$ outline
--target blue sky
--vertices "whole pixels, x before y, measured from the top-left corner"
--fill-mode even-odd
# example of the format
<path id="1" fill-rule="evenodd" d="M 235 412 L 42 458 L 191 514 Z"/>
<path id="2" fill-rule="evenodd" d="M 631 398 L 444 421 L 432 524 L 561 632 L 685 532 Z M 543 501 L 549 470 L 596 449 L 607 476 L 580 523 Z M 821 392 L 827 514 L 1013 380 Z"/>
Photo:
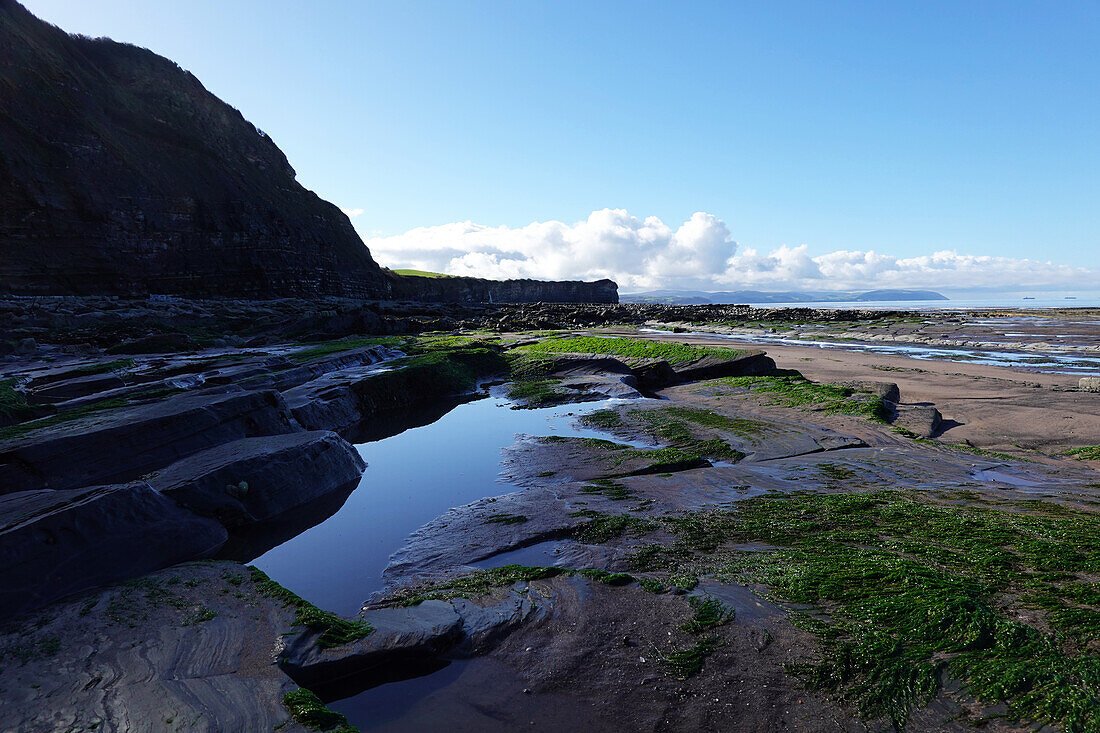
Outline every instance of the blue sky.
<path id="1" fill-rule="evenodd" d="M 254 0 L 24 0 L 31 11 L 66 30 L 135 43 L 170 57 L 268 133 L 287 154 L 303 184 L 344 208 L 363 211 L 353 221 L 375 251 L 400 260 L 403 247 L 421 253 L 403 263 L 507 275 L 508 235 L 524 240 L 512 248 L 534 261 L 532 237 L 563 236 L 575 247 L 606 248 L 623 225 L 642 249 L 666 246 L 664 264 L 648 249 L 646 271 L 620 274 L 641 286 L 709 284 L 700 267 L 726 267 L 714 286 L 769 283 L 767 276 L 738 280 L 739 267 L 774 273 L 774 283 L 811 281 L 817 277 L 784 254 L 804 245 L 806 258 L 847 250 L 912 260 L 946 250 L 980 258 L 1026 259 L 1100 269 L 1100 4 L 1064 2 L 626 3 L 600 2 L 390 2 Z M 724 226 L 726 244 L 676 238 L 695 212 L 705 212 Z M 586 241 L 575 225 L 605 209 L 626 210 L 631 221 L 616 219 Z M 670 255 L 697 259 L 696 269 L 680 278 L 659 276 Z M 477 257 L 447 260 L 437 243 L 457 236 Z M 612 247 L 579 275 L 615 272 L 607 257 L 629 255 Z M 483 230 L 440 228 L 459 221 L 506 230 L 486 245 Z M 650 216 L 668 226 L 665 246 L 646 239 Z M 546 254 L 536 265 L 567 275 L 570 269 Z M 529 230 L 531 222 L 562 222 L 558 234 Z M 1059 269 L 1046 277 L 1088 278 Z M 418 227 L 435 228 L 410 239 L 402 234 Z M 741 255 L 733 268 L 723 255 Z"/>

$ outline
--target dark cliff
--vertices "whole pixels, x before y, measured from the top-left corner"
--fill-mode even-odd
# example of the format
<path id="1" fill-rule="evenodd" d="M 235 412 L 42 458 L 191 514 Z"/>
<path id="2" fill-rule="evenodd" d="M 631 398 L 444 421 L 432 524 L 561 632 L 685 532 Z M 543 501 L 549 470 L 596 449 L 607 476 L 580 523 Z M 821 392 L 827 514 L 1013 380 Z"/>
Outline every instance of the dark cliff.
<path id="1" fill-rule="evenodd" d="M 169 293 L 201 297 L 257 297 L 333 295 L 357 297 L 386 297 L 387 281 L 342 211 L 301 186 L 283 153 L 236 110 L 209 93 L 193 75 L 148 50 L 108 40 L 72 36 L 38 19 L 13 0 L 0 0 L 0 292 L 23 294 L 126 294 Z"/>
<path id="2" fill-rule="evenodd" d="M 545 281 L 526 279 L 498 281 L 465 277 L 435 278 L 390 274 L 390 291 L 392 299 L 423 302 L 456 303 L 618 303 L 617 283 L 606 279 L 592 282 L 572 281 Z"/>

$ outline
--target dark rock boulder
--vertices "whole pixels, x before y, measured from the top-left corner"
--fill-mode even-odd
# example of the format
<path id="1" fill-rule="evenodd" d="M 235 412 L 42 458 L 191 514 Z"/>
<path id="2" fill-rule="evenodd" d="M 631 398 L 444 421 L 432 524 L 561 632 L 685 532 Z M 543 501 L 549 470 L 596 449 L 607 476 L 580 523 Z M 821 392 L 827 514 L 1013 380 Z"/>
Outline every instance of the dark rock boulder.
<path id="1" fill-rule="evenodd" d="M 893 425 L 908 431 L 922 438 L 929 438 L 934 436 L 938 433 L 942 420 L 942 415 L 933 405 L 923 404 L 900 404 L 895 406 L 895 413 L 891 421 Z"/>
<path id="2" fill-rule="evenodd" d="M 775 362 L 762 351 L 749 351 L 732 358 L 713 356 L 705 356 L 696 360 L 671 365 L 678 381 L 686 382 L 735 376 L 749 376 L 765 374 L 772 371 L 776 368 Z"/>
<path id="3" fill-rule="evenodd" d="M 174 463 L 149 478 L 151 485 L 183 507 L 197 514 L 215 518 L 228 527 L 268 520 L 358 482 L 365 465 L 355 448 L 333 433 L 324 430 L 258 438 L 245 438 L 204 451 Z"/>
<path id="4" fill-rule="evenodd" d="M 0 290 L 20 294 L 178 294 L 205 297 L 258 297 L 336 295 L 371 298 L 385 295 L 388 283 L 344 213 L 299 184 L 288 161 L 272 140 L 172 61 L 136 46 L 69 34 L 34 17 L 14 0 L 0 0 L 0 159 Z"/>
<path id="5" fill-rule="evenodd" d="M 846 387 L 861 392 L 869 393 L 881 398 L 886 401 L 892 403 L 897 403 L 901 401 L 900 396 L 900 389 L 896 383 L 877 381 L 855 380 L 840 382 L 840 386 Z"/>
<path id="6" fill-rule="evenodd" d="M 176 563 L 210 556 L 226 541 L 227 533 L 217 522 L 199 517 L 183 509 L 142 482 L 71 490 L 45 490 L 11 493 L 0 497 L 0 613 L 6 616 L 30 611 L 75 592 L 138 576 Z"/>
<path id="7" fill-rule="evenodd" d="M 131 481 L 192 454 L 230 441 L 248 437 L 285 434 L 299 430 L 278 392 L 266 390 L 220 394 L 200 393 L 181 395 L 153 403 L 106 410 L 79 420 L 59 423 L 0 443 L 0 494 L 38 489 L 65 489 L 96 484 Z"/>

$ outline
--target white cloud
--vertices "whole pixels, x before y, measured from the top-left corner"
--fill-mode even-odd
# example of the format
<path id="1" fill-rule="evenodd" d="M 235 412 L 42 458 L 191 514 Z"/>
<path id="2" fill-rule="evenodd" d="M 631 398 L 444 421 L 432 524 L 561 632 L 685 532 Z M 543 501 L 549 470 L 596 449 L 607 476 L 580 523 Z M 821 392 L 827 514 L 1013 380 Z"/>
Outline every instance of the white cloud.
<path id="1" fill-rule="evenodd" d="M 365 210 L 362 208 L 348 208 L 340 207 L 341 211 L 350 218 L 354 219 L 364 213 Z"/>
<path id="2" fill-rule="evenodd" d="M 712 214 L 697 212 L 675 230 L 656 217 L 639 219 L 618 208 L 593 211 L 587 219 L 570 225 L 559 221 L 537 222 L 518 228 L 484 226 L 469 221 L 414 229 L 396 236 L 371 236 L 366 241 L 377 261 L 392 268 L 408 268 L 489 278 L 585 279 L 612 278 L 625 292 L 661 288 L 712 290 L 752 289 L 781 290 L 795 289 L 834 290 L 885 288 L 1081 288 L 1094 289 L 1100 272 L 1028 259 L 968 255 L 946 250 L 919 257 L 900 258 L 871 251 L 841 250 L 813 257 L 807 245 L 782 246 L 765 254 L 735 242 L 726 223 Z"/>

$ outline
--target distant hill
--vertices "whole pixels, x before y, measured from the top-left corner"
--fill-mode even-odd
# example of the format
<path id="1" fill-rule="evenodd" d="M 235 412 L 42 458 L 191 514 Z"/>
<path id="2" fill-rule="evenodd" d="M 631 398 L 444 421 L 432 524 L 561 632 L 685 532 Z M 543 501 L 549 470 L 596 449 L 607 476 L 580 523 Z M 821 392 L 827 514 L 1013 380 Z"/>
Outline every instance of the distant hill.
<path id="1" fill-rule="evenodd" d="M 689 305 L 752 303 L 786 303 L 924 301 L 945 301 L 947 297 L 937 292 L 920 290 L 881 289 L 866 292 L 856 291 L 786 291 L 774 292 L 747 290 L 714 292 L 694 291 L 659 290 L 639 293 L 620 293 L 620 302 L 657 303 Z"/>

